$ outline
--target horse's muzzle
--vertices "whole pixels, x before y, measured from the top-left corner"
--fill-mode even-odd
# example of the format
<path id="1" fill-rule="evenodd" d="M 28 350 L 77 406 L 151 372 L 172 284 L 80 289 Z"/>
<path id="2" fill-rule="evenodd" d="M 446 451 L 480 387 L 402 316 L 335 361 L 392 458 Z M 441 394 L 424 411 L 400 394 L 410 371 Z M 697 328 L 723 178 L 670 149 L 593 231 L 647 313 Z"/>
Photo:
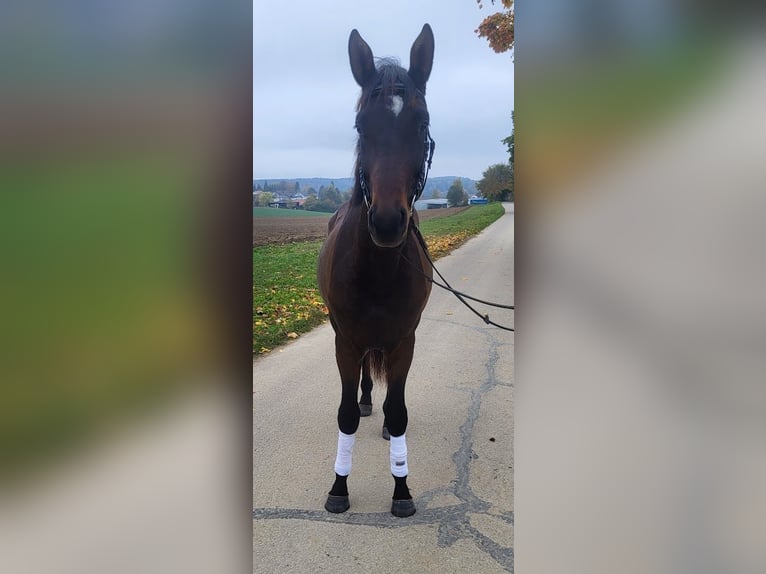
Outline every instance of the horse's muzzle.
<path id="1" fill-rule="evenodd" d="M 406 236 L 408 221 L 408 214 L 406 208 L 379 210 L 373 205 L 368 214 L 368 226 L 372 240 L 379 247 L 395 247 L 400 246 Z"/>

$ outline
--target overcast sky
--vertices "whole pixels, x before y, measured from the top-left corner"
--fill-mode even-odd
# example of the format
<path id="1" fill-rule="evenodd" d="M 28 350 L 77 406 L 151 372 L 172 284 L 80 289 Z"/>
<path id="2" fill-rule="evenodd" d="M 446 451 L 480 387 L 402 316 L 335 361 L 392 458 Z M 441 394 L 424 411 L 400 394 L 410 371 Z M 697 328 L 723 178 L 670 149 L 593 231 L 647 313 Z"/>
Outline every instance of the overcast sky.
<path id="1" fill-rule="evenodd" d="M 426 89 L 431 120 L 431 133 L 437 144 L 431 176 L 463 176 L 478 180 L 489 165 L 509 159 L 501 140 L 510 134 L 513 103 L 513 63 L 509 53 L 497 54 L 473 32 L 484 17 L 496 10 L 488 1 L 481 11 L 474 0 L 388 0 L 377 2 L 296 0 L 284 2 L 253 0 L 254 115 L 253 178 L 350 177 L 353 171 L 355 135 L 353 128 L 356 102 L 360 91 L 351 74 L 347 50 L 348 36 L 356 27 L 377 57 L 395 56 L 408 68 L 410 47 L 426 21 L 432 26 L 435 38 L 434 66 Z"/>

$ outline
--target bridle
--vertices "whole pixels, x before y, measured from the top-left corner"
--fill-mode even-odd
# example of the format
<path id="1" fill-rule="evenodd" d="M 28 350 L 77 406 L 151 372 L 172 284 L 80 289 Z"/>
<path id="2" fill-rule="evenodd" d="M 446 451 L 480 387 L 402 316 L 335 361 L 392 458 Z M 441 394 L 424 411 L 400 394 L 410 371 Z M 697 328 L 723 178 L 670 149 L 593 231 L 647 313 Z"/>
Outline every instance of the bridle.
<path id="1" fill-rule="evenodd" d="M 431 165 L 435 146 L 435 142 L 431 136 L 427 127 L 426 129 L 424 143 L 424 154 L 422 166 L 410 200 L 410 213 L 412 210 L 415 202 L 419 199 L 423 192 Z M 371 193 L 367 184 L 360 153 L 359 167 L 358 174 L 359 182 L 365 204 L 368 210 L 372 201 Z"/>
<path id="2" fill-rule="evenodd" d="M 454 295 L 475 314 L 481 318 L 485 323 L 509 331 L 516 331 L 513 327 L 505 326 L 492 321 L 487 313 L 483 314 L 474 308 L 466 299 L 472 300 L 483 304 L 506 309 L 515 310 L 515 306 L 495 303 L 476 298 L 453 288 L 435 266 L 429 254 L 426 242 L 414 220 L 410 219 L 408 226 L 408 232 L 412 232 L 431 266 L 444 283 L 436 281 L 422 270 L 421 265 L 409 260 L 403 252 L 406 241 L 402 243 L 401 256 L 419 273 L 429 282 L 450 292 Z M 410 203 L 410 216 L 415 202 L 422 195 L 430 168 L 435 148 L 435 142 L 431 136 L 427 125 L 425 131 L 423 160 L 417 182 L 414 187 Z M 369 211 L 372 199 L 364 172 L 362 157 L 363 153 L 362 143 L 360 138 L 358 157 L 359 166 L 358 171 L 359 184 L 367 210 Z M 394 93 L 399 96 L 404 94 L 404 85 L 398 82 L 394 87 Z M 372 89 L 371 98 L 381 93 L 381 86 Z"/>
<path id="3" fill-rule="evenodd" d="M 419 199 L 423 192 L 431 165 L 435 147 L 435 142 L 431 136 L 428 125 L 425 130 L 423 160 L 417 181 L 412 191 L 412 195 L 410 199 L 410 215 L 412 212 L 415 202 Z M 367 210 L 369 211 L 372 200 L 371 193 L 368 187 L 364 171 L 362 158 L 363 150 L 360 138 L 360 143 L 358 157 L 358 162 L 359 166 L 358 173 L 359 184 Z M 405 84 L 398 83 L 394 85 L 394 95 L 404 95 Z M 383 89 L 379 86 L 372 90 L 371 98 L 378 95 Z"/>

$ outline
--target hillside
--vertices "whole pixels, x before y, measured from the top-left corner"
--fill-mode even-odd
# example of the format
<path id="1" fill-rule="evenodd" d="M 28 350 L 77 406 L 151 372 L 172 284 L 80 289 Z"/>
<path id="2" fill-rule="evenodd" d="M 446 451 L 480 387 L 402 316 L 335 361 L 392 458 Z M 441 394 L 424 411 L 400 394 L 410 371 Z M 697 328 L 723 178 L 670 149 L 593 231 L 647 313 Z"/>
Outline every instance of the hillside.
<path id="1" fill-rule="evenodd" d="M 253 179 L 253 190 L 258 185 L 264 186 L 266 183 L 273 185 L 284 181 L 292 183 L 298 182 L 301 191 L 305 193 L 308 188 L 312 187 L 317 191 L 323 186 L 327 186 L 332 182 L 340 191 L 351 190 L 355 179 L 347 177 L 348 178 L 287 178 Z M 445 197 L 450 186 L 457 176 L 444 176 L 440 177 L 429 177 L 422 198 L 426 199 L 430 198 L 434 189 L 439 189 L 441 193 L 441 197 Z M 461 177 L 465 191 L 469 196 L 477 194 L 476 182 L 469 178 Z"/>

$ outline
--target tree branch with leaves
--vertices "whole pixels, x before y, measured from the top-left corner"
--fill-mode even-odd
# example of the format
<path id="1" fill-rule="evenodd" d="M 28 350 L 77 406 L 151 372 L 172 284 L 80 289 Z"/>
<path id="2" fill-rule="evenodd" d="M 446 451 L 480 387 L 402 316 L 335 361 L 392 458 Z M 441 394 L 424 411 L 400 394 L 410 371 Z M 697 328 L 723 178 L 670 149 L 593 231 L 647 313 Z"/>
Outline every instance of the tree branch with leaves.
<path id="1" fill-rule="evenodd" d="M 498 53 L 502 53 L 511 50 L 514 46 L 515 37 L 514 34 L 514 0 L 499 0 L 503 7 L 501 11 L 487 16 L 479 25 L 475 31 L 479 37 L 486 38 L 491 48 Z M 483 0 L 475 0 L 481 10 L 483 7 Z M 495 0 L 491 0 L 491 4 L 495 5 Z"/>

